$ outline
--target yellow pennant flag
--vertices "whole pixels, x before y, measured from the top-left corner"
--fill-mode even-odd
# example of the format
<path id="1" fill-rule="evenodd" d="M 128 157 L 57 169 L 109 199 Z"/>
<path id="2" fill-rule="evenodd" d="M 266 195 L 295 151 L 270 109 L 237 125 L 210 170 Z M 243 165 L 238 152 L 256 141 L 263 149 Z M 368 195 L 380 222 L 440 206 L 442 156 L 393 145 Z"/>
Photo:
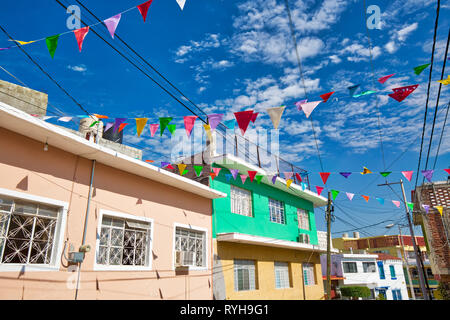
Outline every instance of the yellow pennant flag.
<path id="1" fill-rule="evenodd" d="M 368 174 L 373 172 L 371 171 L 365 167 L 363 167 L 363 171 L 360 173 L 363 175 Z"/>
<path id="2" fill-rule="evenodd" d="M 204 124 L 206 125 L 203 125 L 206 132 L 210 141 L 211 139 L 212 141 L 211 128 L 209 124 Z"/>
<path id="3" fill-rule="evenodd" d="M 443 206 L 434 206 L 434 208 L 438 210 L 441 216 L 443 215 Z"/>
<path id="4" fill-rule="evenodd" d="M 286 182 L 287 189 L 288 188 L 289 188 L 291 184 L 293 181 L 292 179 L 288 179 Z"/>
<path id="5" fill-rule="evenodd" d="M 24 45 L 29 44 L 34 42 L 36 41 L 30 41 L 26 42 L 26 41 L 13 40 L 9 40 L 9 41 L 13 41 L 20 44 L 20 45 Z"/>
<path id="6" fill-rule="evenodd" d="M 447 79 L 438 80 L 437 82 L 441 83 L 445 85 L 449 85 L 450 83 L 450 75 L 448 75 Z"/>
<path id="7" fill-rule="evenodd" d="M 187 166 L 186 164 L 181 163 L 177 165 L 180 173 L 180 175 L 184 175 L 183 174 Z"/>
<path id="8" fill-rule="evenodd" d="M 148 118 L 136 118 L 136 127 L 137 135 L 140 136 L 148 120 Z"/>

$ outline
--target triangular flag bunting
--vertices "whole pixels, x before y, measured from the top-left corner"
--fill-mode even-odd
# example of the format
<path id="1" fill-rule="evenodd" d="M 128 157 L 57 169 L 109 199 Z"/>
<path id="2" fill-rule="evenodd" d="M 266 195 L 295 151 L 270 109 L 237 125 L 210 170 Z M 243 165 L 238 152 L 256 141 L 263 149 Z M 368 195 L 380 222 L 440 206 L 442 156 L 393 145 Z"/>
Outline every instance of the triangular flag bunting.
<path id="1" fill-rule="evenodd" d="M 59 37 L 59 33 L 58 35 L 51 36 L 46 38 L 46 44 L 49 52 L 52 58 L 53 58 L 57 47 Z"/>
<path id="2" fill-rule="evenodd" d="M 450 83 L 450 75 L 448 75 L 447 79 L 437 80 L 437 82 L 438 82 L 445 85 L 449 85 Z"/>
<path id="3" fill-rule="evenodd" d="M 293 175 L 293 172 L 284 172 L 285 180 L 286 180 L 290 179 Z"/>
<path id="4" fill-rule="evenodd" d="M 104 21 L 105 24 L 112 38 L 114 39 L 115 32 L 117 27 L 119 23 L 121 18 L 121 14 L 119 14 L 105 20 Z"/>
<path id="5" fill-rule="evenodd" d="M 335 190 L 331 190 L 331 192 L 333 200 L 334 201 L 340 192 L 341 191 Z"/>
<path id="6" fill-rule="evenodd" d="M 228 183 L 231 179 L 232 175 L 230 174 L 225 174 L 225 176 Z"/>
<path id="7" fill-rule="evenodd" d="M 443 169 L 444 171 L 450 175 L 450 169 Z"/>
<path id="8" fill-rule="evenodd" d="M 295 102 L 295 104 L 297 107 L 298 111 L 302 111 L 303 110 L 302 105 L 303 104 L 307 103 L 308 100 L 306 99 L 302 100 L 301 100 L 297 102 Z"/>
<path id="9" fill-rule="evenodd" d="M 177 165 L 179 170 L 180 175 L 183 175 L 183 173 L 185 170 L 187 166 L 186 164 L 181 163 Z"/>
<path id="10" fill-rule="evenodd" d="M 384 177 L 390 176 L 389 175 L 393 172 L 380 172 L 380 174 Z"/>
<path id="11" fill-rule="evenodd" d="M 185 116 L 184 119 L 185 129 L 188 137 L 190 137 L 192 129 L 193 129 L 195 121 L 198 117 L 199 116 Z"/>
<path id="12" fill-rule="evenodd" d="M 272 183 L 275 184 L 278 176 L 276 175 L 275 174 L 272 178 Z"/>
<path id="13" fill-rule="evenodd" d="M 128 123 L 121 123 L 119 126 L 118 130 L 119 134 L 125 127 L 126 126 L 130 124 Z"/>
<path id="14" fill-rule="evenodd" d="M 280 106 L 282 107 L 277 107 L 269 108 L 267 109 L 267 113 L 268 113 L 270 117 L 275 129 L 278 129 L 279 124 L 283 113 L 285 109 L 285 106 Z"/>
<path id="15" fill-rule="evenodd" d="M 382 205 L 384 205 L 385 200 L 382 198 L 376 198 L 377 201 Z"/>
<path id="16" fill-rule="evenodd" d="M 389 74 L 391 75 L 384 76 L 378 79 L 378 81 L 382 84 L 384 84 L 388 79 L 394 75 L 395 75 L 395 73 L 393 74 Z"/>
<path id="17" fill-rule="evenodd" d="M 434 172 L 434 170 L 423 170 L 421 171 L 425 178 L 426 178 L 430 183 Z"/>
<path id="18" fill-rule="evenodd" d="M 182 11 L 184 8 L 184 7 L 186 0 L 176 0 Z"/>
<path id="19" fill-rule="evenodd" d="M 142 133 L 148 120 L 148 118 L 136 118 L 136 128 L 137 134 L 140 138 L 140 136 Z"/>
<path id="20" fill-rule="evenodd" d="M 160 128 L 161 128 L 160 132 L 160 136 L 162 136 L 165 129 L 172 120 L 174 118 L 170 117 L 161 117 L 160 119 L 159 117 L 160 123 Z"/>
<path id="21" fill-rule="evenodd" d="M 431 64 L 429 63 L 427 64 L 421 65 L 414 68 L 414 72 L 416 75 L 420 75 L 424 69 L 425 69 Z"/>
<path id="22" fill-rule="evenodd" d="M 260 184 L 263 177 L 263 175 L 256 175 L 256 177 L 255 177 L 257 181 L 258 184 Z"/>
<path id="23" fill-rule="evenodd" d="M 250 179 L 250 180 L 252 183 L 257 173 L 257 171 L 248 171 L 248 175 Z"/>
<path id="24" fill-rule="evenodd" d="M 400 202 L 398 201 L 392 200 L 393 204 L 399 208 L 400 206 Z"/>
<path id="25" fill-rule="evenodd" d="M 198 178 L 200 176 L 203 169 L 203 166 L 194 165 L 193 167 L 195 172 Z"/>
<path id="26" fill-rule="evenodd" d="M 376 93 L 376 91 L 368 90 L 370 91 L 365 91 L 359 94 L 352 96 L 356 98 L 357 97 L 358 97 L 371 94 Z"/>
<path id="27" fill-rule="evenodd" d="M 187 169 L 185 169 L 181 175 L 184 175 L 188 173 L 190 171 Z"/>
<path id="28" fill-rule="evenodd" d="M 106 125 L 104 131 L 104 132 L 108 131 L 112 126 L 113 128 L 114 123 L 110 122 L 111 123 L 106 123 Z"/>
<path id="29" fill-rule="evenodd" d="M 21 45 L 31 44 L 32 43 L 37 41 L 25 41 L 13 40 L 14 39 L 8 41 L 12 41 L 20 44 Z M 10 49 L 8 48 L 3 48 L 6 49 Z"/>
<path id="30" fill-rule="evenodd" d="M 216 176 L 218 176 L 220 171 L 221 171 L 221 168 L 212 168 L 212 169 Z"/>
<path id="31" fill-rule="evenodd" d="M 334 91 L 332 92 L 326 93 L 319 96 L 323 99 L 323 102 L 327 102 L 329 98 L 330 98 L 333 93 L 334 95 Z"/>
<path id="32" fill-rule="evenodd" d="M 428 215 L 429 211 L 430 206 L 425 204 L 422 204 L 422 206 L 425 210 Z"/>
<path id="33" fill-rule="evenodd" d="M 58 121 L 67 122 L 71 121 L 73 117 L 60 117 L 58 120 Z"/>
<path id="34" fill-rule="evenodd" d="M 362 196 L 366 201 L 367 202 L 368 202 L 370 197 L 368 196 L 362 195 Z"/>
<path id="35" fill-rule="evenodd" d="M 363 175 L 372 173 L 373 172 L 368 169 L 369 168 L 363 167 L 363 171 L 359 173 L 361 173 Z"/>
<path id="36" fill-rule="evenodd" d="M 246 178 L 247 180 L 247 175 L 240 175 L 242 183 L 243 184 L 245 184 Z"/>
<path id="37" fill-rule="evenodd" d="M 217 175 L 213 172 L 210 172 L 210 176 L 213 181 L 214 179 L 216 176 Z"/>
<path id="38" fill-rule="evenodd" d="M 289 188 L 293 181 L 292 179 L 288 179 L 286 182 L 287 189 L 288 188 Z"/>
<path id="39" fill-rule="evenodd" d="M 330 174 L 331 173 L 325 172 L 321 172 L 319 173 L 324 184 L 326 184 L 328 178 Z"/>
<path id="40" fill-rule="evenodd" d="M 297 181 L 298 182 L 302 182 L 302 179 L 300 174 L 299 173 L 295 173 L 295 174 Z"/>
<path id="41" fill-rule="evenodd" d="M 352 201 L 352 200 L 354 196 L 354 195 L 355 194 L 351 193 L 346 192 L 346 194 L 349 200 Z"/>
<path id="42" fill-rule="evenodd" d="M 347 178 L 353 173 L 351 172 L 339 172 L 340 174 L 346 178 Z"/>
<path id="43" fill-rule="evenodd" d="M 173 135 L 176 130 L 176 124 L 170 124 L 168 125 L 167 126 L 167 127 L 170 133 Z"/>
<path id="44" fill-rule="evenodd" d="M 356 90 L 360 85 L 361 84 L 357 84 L 357 85 L 350 86 L 347 88 L 349 91 L 350 96 L 353 96 Z"/>
<path id="45" fill-rule="evenodd" d="M 210 127 L 210 128 L 213 132 L 221 121 L 223 117 L 223 114 L 212 114 L 208 115 L 208 120 Z"/>
<path id="46" fill-rule="evenodd" d="M 146 21 L 146 17 L 147 17 L 148 10 L 153 0 L 149 0 L 137 6 L 137 7 L 143 18 L 144 22 Z"/>
<path id="47" fill-rule="evenodd" d="M 402 173 L 407 180 L 410 181 L 411 181 L 413 173 L 413 171 L 402 171 Z"/>
<path id="48" fill-rule="evenodd" d="M 251 118 L 251 122 L 254 123 L 255 122 L 257 117 L 259 113 L 253 113 Z"/>
<path id="49" fill-rule="evenodd" d="M 77 29 L 73 31 L 77 41 L 80 53 L 82 51 L 82 47 L 84 40 L 86 36 L 89 31 L 89 26 L 83 28 Z"/>
<path id="50" fill-rule="evenodd" d="M 393 88 L 394 93 L 387 95 L 399 102 L 403 101 L 406 97 L 410 95 L 419 85 L 417 83 L 416 85 L 406 86 L 405 87 Z"/>
<path id="51" fill-rule="evenodd" d="M 114 127 L 114 131 L 112 132 L 116 133 L 119 128 L 119 126 L 128 118 L 115 118 Z"/>
<path id="52" fill-rule="evenodd" d="M 305 114 L 308 119 L 309 117 L 312 112 L 322 101 L 312 101 L 314 102 L 309 102 L 302 104 L 301 103 L 302 110 Z"/>
<path id="53" fill-rule="evenodd" d="M 209 124 L 204 124 L 203 126 L 206 133 L 208 137 L 209 141 L 213 140 L 212 139 L 212 136 L 211 129 Z"/>
<path id="54" fill-rule="evenodd" d="M 151 136 L 152 137 L 154 136 L 159 127 L 159 124 L 150 124 L 150 128 Z"/>
<path id="55" fill-rule="evenodd" d="M 236 112 L 234 113 L 236 120 L 241 131 L 242 135 L 244 135 L 252 118 L 253 112 L 252 110 L 248 110 L 250 111 L 246 111 Z"/>
<path id="56" fill-rule="evenodd" d="M 223 123 L 226 127 L 230 129 L 234 129 L 235 127 L 236 120 L 235 119 L 231 119 L 231 120 L 224 121 Z"/>
<path id="57" fill-rule="evenodd" d="M 101 121 L 96 121 L 92 123 L 89 127 L 92 128 L 93 127 Z"/>
<path id="58" fill-rule="evenodd" d="M 443 206 L 434 206 L 435 210 L 436 208 L 442 217 L 443 214 Z"/>
<path id="59" fill-rule="evenodd" d="M 408 202 L 407 203 L 408 208 L 411 210 L 412 213 L 414 207 L 414 203 Z"/>
<path id="60" fill-rule="evenodd" d="M 237 169 L 229 169 L 229 170 L 231 173 L 235 181 L 235 179 L 236 179 L 239 172 L 239 170 Z"/>
<path id="61" fill-rule="evenodd" d="M 325 189 L 323 187 L 317 186 L 316 187 L 317 193 L 320 197 L 321 192 Z"/>

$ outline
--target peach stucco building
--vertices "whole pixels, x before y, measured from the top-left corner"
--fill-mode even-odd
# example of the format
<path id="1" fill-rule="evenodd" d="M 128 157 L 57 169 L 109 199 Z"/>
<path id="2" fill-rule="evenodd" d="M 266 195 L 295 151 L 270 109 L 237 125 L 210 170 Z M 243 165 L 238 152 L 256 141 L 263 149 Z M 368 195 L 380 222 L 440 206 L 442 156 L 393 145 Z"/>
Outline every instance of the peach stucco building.
<path id="1" fill-rule="evenodd" d="M 212 279 L 211 216 L 212 200 L 226 195 L 202 184 L 117 152 L 39 119 L 0 101 L 0 299 L 74 299 L 76 294 L 78 299 L 213 299 Z M 69 251 L 78 252 L 83 242 L 91 247 L 81 264 L 81 273 L 77 272 L 77 263 L 68 263 Z M 175 251 L 189 251 L 193 253 L 188 269 L 175 267 Z M 90 189 L 91 200 L 87 212 Z"/>

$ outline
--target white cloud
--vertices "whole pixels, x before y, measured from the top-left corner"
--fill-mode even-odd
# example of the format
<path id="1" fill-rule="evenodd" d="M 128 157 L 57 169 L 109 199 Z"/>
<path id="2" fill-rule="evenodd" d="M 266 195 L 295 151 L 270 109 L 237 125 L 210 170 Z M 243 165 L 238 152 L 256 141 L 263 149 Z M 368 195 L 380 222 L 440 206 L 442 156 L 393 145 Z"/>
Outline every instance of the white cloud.
<path id="1" fill-rule="evenodd" d="M 87 70 L 86 66 L 82 64 L 83 65 L 78 65 L 74 66 L 68 65 L 67 68 L 73 71 L 78 72 L 86 72 Z"/>

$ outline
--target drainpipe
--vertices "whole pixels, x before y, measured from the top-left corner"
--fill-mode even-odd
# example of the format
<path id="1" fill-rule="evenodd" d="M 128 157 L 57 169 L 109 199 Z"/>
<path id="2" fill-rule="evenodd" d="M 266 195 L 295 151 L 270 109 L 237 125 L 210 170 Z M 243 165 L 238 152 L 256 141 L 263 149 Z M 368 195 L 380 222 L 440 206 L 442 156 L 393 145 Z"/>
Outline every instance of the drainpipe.
<path id="1" fill-rule="evenodd" d="M 83 236 L 81 247 L 85 245 L 87 230 L 88 220 L 90 208 L 90 204 L 92 195 L 93 180 L 94 178 L 95 170 L 96 160 L 92 160 L 92 166 L 90 183 L 89 190 L 85 220 Z M 78 294 L 80 277 L 82 261 L 79 264 L 77 281 L 75 297 L 75 300 L 77 300 Z"/>

